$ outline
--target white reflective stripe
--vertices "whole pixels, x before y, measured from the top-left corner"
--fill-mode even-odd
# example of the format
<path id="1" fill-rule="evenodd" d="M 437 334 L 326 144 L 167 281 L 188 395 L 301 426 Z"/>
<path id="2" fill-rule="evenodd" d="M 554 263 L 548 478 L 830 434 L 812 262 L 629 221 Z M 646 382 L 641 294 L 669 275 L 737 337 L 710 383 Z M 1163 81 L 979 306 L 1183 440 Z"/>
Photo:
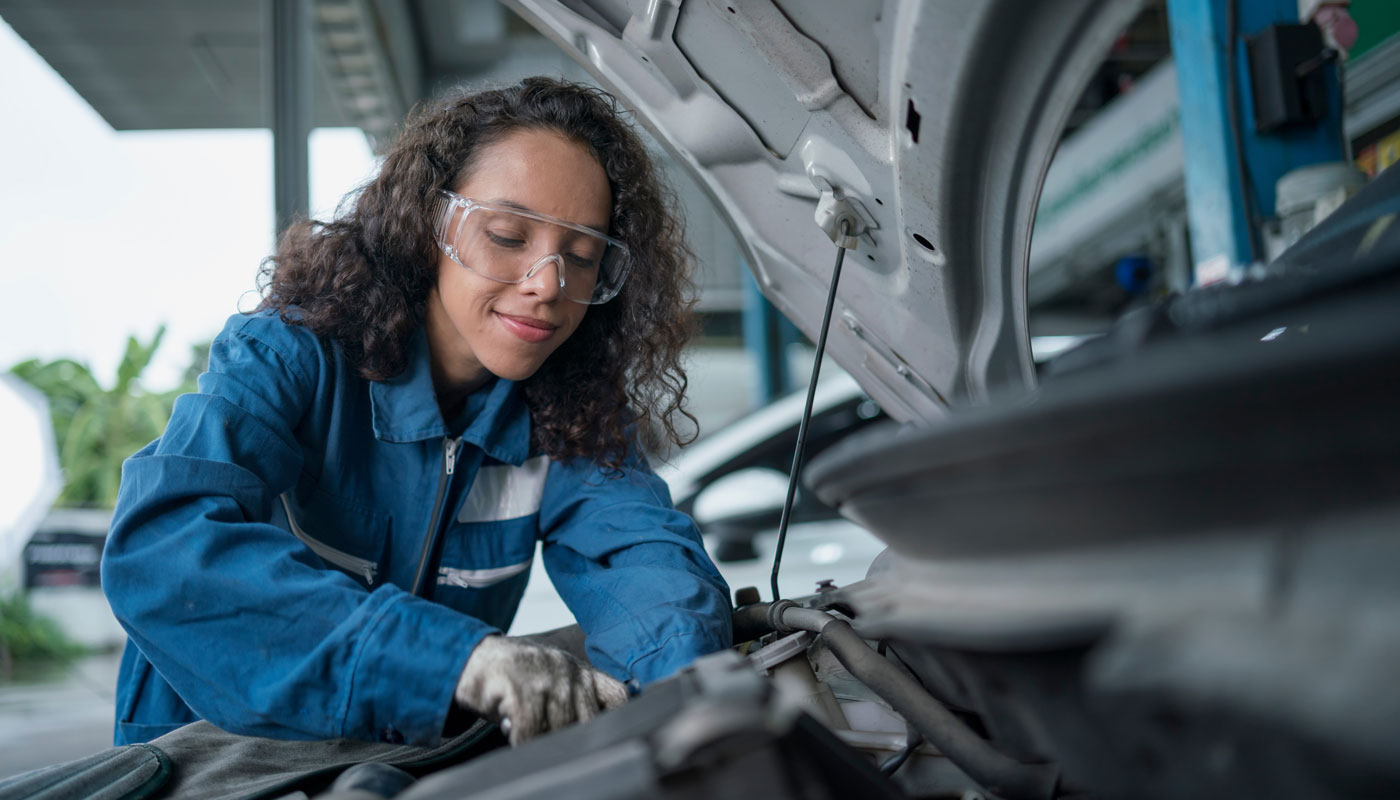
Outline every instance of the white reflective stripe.
<path id="1" fill-rule="evenodd" d="M 473 570 L 440 567 L 437 585 L 447 585 L 465 588 L 482 588 L 505 580 L 526 571 L 531 565 L 532 559 L 517 564 L 504 567 Z"/>
<path id="2" fill-rule="evenodd" d="M 521 466 L 503 465 L 483 466 L 478 470 L 474 482 L 457 518 L 458 522 L 489 522 L 524 517 L 539 511 L 549 464 L 549 457 L 542 455 L 527 460 Z"/>

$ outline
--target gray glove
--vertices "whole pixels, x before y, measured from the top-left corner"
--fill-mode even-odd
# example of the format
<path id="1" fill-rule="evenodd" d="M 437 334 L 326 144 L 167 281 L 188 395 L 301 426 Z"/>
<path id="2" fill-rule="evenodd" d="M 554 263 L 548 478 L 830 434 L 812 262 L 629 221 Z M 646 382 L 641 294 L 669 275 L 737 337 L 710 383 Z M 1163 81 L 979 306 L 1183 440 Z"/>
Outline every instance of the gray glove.
<path id="1" fill-rule="evenodd" d="M 460 677 L 455 693 L 456 703 L 502 724 L 514 746 L 539 734 L 591 718 L 601 711 L 623 705 L 629 697 L 623 684 L 562 650 L 533 643 L 522 639 L 493 635 L 483 639 L 472 652 Z"/>

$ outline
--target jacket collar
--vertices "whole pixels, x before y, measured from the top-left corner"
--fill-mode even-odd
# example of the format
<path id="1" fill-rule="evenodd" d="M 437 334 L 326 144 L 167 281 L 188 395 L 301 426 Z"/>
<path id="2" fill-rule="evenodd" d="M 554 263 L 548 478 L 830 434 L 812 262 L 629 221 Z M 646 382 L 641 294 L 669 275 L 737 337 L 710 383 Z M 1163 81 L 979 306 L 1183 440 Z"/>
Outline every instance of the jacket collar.
<path id="1" fill-rule="evenodd" d="M 408 365 L 401 374 L 389 380 L 371 382 L 370 391 L 373 432 L 382 441 L 401 443 L 448 437 L 449 431 L 438 407 L 431 374 L 431 364 L 425 330 L 421 327 L 415 332 L 410 348 Z M 517 465 L 523 463 L 529 455 L 530 426 L 528 409 L 518 386 L 512 381 L 499 378 L 468 397 L 462 420 L 469 421 L 462 435 L 463 441 L 474 444 L 497 461 Z"/>

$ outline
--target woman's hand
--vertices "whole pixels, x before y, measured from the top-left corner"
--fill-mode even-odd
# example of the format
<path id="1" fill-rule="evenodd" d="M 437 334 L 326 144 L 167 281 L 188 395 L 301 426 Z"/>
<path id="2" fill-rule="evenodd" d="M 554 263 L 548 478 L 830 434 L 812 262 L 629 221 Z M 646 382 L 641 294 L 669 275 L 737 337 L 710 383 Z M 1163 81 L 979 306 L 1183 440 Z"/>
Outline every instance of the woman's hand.
<path id="1" fill-rule="evenodd" d="M 503 724 L 513 747 L 541 733 L 591 718 L 601 711 L 620 706 L 627 702 L 628 694 L 623 684 L 562 650 L 515 638 L 493 635 L 483 639 L 472 652 L 461 675 L 455 693 L 456 703 Z"/>

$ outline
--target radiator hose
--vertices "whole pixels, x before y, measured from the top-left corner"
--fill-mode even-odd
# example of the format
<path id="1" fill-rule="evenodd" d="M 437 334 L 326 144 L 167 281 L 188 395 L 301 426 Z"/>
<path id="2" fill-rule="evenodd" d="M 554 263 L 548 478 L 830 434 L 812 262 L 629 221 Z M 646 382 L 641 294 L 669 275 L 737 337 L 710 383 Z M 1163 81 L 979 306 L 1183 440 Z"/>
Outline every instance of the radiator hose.
<path id="1" fill-rule="evenodd" d="M 788 600 L 780 600 L 767 608 L 767 617 L 775 629 L 781 631 L 805 630 L 820 634 L 827 646 L 845 668 L 897 711 L 932 745 L 988 791 L 1007 800 L 1047 800 L 1054 797 L 1058 782 L 1058 770 L 1052 766 L 1020 763 L 1000 752 L 978 735 L 920 686 L 917 681 L 874 651 L 847 623 L 822 611 L 800 607 Z"/>

